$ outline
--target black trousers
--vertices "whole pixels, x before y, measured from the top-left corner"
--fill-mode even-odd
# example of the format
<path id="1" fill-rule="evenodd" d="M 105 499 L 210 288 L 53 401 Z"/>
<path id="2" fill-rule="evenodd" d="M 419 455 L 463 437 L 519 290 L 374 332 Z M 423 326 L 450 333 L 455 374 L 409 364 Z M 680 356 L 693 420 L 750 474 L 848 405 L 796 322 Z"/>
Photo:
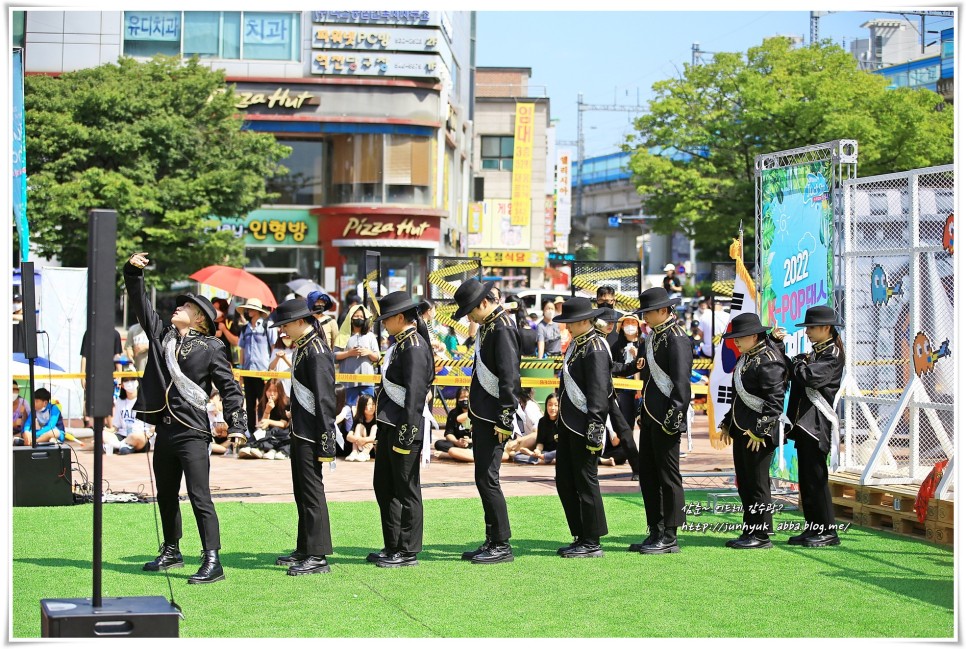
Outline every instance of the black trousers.
<path id="1" fill-rule="evenodd" d="M 795 444 L 798 456 L 798 466 L 799 484 L 803 514 L 809 530 L 822 533 L 829 529 L 835 529 L 835 517 L 831 494 L 828 484 L 828 469 L 827 462 L 828 454 L 821 451 L 816 440 L 799 429 Z"/>
<path id="2" fill-rule="evenodd" d="M 476 486 L 480 495 L 484 512 L 485 529 L 486 537 L 494 542 L 500 543 L 508 541 L 511 535 L 506 503 L 500 484 L 499 474 L 505 443 L 500 443 L 495 435 L 493 423 L 472 417 L 472 435 Z"/>
<path id="3" fill-rule="evenodd" d="M 256 377 L 244 376 L 242 378 L 248 423 L 249 441 L 254 441 L 253 435 L 257 421 L 257 402 L 264 388 L 264 379 Z"/>
<path id="4" fill-rule="evenodd" d="M 177 544 L 182 536 L 182 524 L 179 497 L 182 476 L 185 482 L 190 503 L 192 507 L 203 550 L 217 550 L 221 548 L 219 523 L 210 494 L 209 471 L 208 438 L 199 432 L 187 429 L 179 424 L 158 424 L 154 451 L 153 464 L 157 488 L 157 501 L 161 519 L 164 543 Z"/>
<path id="5" fill-rule="evenodd" d="M 378 423 L 375 462 L 373 477 L 373 487 L 379 508 L 385 549 L 391 552 L 398 551 L 415 554 L 422 550 L 423 527 L 423 507 L 421 495 L 420 475 L 422 438 L 416 438 L 408 448 L 409 454 L 402 454 L 392 450 L 393 443 L 396 437 L 396 428 L 382 422 Z"/>
<path id="6" fill-rule="evenodd" d="M 625 455 L 633 473 L 640 474 L 639 450 L 633 435 L 634 422 L 637 416 L 637 410 L 635 402 L 635 390 L 618 389 L 616 393 L 620 414 L 627 426 L 620 426 L 614 421 L 616 414 L 612 409 L 610 414 L 614 429 L 620 439 Z"/>
<path id="7" fill-rule="evenodd" d="M 733 439 L 732 444 L 737 486 L 743 507 L 743 532 L 764 540 L 773 530 L 771 488 L 769 470 L 775 450 L 772 446 L 754 451 L 747 448 L 748 436 L 741 435 Z"/>
<path id="8" fill-rule="evenodd" d="M 588 451 L 586 438 L 578 435 L 561 424 L 559 416 L 557 421 L 558 441 L 555 469 L 556 488 L 562 504 L 571 534 L 580 539 L 596 542 L 608 532 L 598 478 L 598 460 L 596 452 Z"/>
<path id="9" fill-rule="evenodd" d="M 641 414 L 640 446 L 640 470 L 639 479 L 648 527 L 653 531 L 659 527 L 672 528 L 681 527 L 686 521 L 684 510 L 685 502 L 682 477 L 680 471 L 680 454 L 681 434 L 669 435 L 664 432 L 660 424 L 653 421 L 645 412 Z"/>
<path id="10" fill-rule="evenodd" d="M 316 460 L 316 444 L 292 435 L 290 456 L 292 473 L 294 498 L 298 515 L 296 552 L 317 556 L 329 555 L 333 552 L 328 509 L 324 489 L 322 473 L 325 463 Z"/>

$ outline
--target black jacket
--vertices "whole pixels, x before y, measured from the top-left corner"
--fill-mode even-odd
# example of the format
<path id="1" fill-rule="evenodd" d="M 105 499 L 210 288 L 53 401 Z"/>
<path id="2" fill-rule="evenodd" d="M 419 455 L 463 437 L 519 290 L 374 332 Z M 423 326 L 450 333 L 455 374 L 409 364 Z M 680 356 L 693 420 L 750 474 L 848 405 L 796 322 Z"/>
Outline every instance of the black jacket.
<path id="1" fill-rule="evenodd" d="M 741 378 L 744 389 L 750 394 L 763 399 L 763 411 L 759 413 L 752 409 L 740 398 L 734 385 L 735 381 L 733 376 L 734 400 L 731 408 L 723 417 L 721 425 L 733 439 L 738 440 L 747 430 L 764 439 L 767 448 L 775 448 L 778 444 L 778 421 L 784 410 L 784 400 L 787 384 L 787 371 L 783 353 L 777 350 L 772 342 L 766 338 L 742 356 L 745 360 L 741 369 Z"/>
<path id="2" fill-rule="evenodd" d="M 376 395 L 378 421 L 396 428 L 396 435 L 390 440 L 393 450 L 405 454 L 409 453 L 409 448 L 418 440 L 422 440 L 424 432 L 424 419 L 423 414 L 426 404 L 426 398 L 435 376 L 435 369 L 433 353 L 429 343 L 417 332 L 415 327 L 401 333 L 397 338 L 390 365 L 382 370 L 385 377 L 406 390 L 404 407 L 399 406 L 390 398 L 383 385 L 380 385 Z"/>
<path id="3" fill-rule="evenodd" d="M 659 425 L 669 434 L 684 433 L 687 429 L 687 412 L 691 402 L 691 384 L 690 379 L 693 360 L 693 349 L 687 332 L 672 318 L 659 325 L 647 336 L 653 347 L 655 361 L 670 378 L 672 383 L 670 395 L 666 396 L 661 392 L 646 361 L 640 372 L 643 383 L 641 410 L 640 415 L 642 419 L 646 416 Z M 615 365 L 614 374 L 626 376 L 637 372 L 636 359 L 630 363 Z M 645 339 L 640 340 L 637 359 L 646 358 Z"/>
<path id="4" fill-rule="evenodd" d="M 480 352 L 483 364 L 498 377 L 498 397 L 491 396 L 480 383 L 477 367 L 474 367 L 470 390 L 470 411 L 472 416 L 494 424 L 496 428 L 512 433 L 514 417 L 518 404 L 518 395 L 521 391 L 519 367 L 520 359 L 520 349 L 518 329 L 510 315 L 499 305 L 480 326 L 477 334 L 481 347 Z"/>
<path id="5" fill-rule="evenodd" d="M 317 456 L 321 461 L 328 461 L 334 458 L 336 454 L 335 418 L 336 414 L 334 356 L 323 339 L 319 337 L 314 328 L 311 332 L 304 335 L 292 345 L 295 349 L 292 360 L 294 371 L 294 378 L 311 393 L 314 411 L 314 415 L 300 402 L 293 382 L 291 401 L 291 435 L 315 444 Z"/>
<path id="6" fill-rule="evenodd" d="M 561 375 L 560 420 L 565 427 L 574 433 L 587 439 L 587 446 L 594 450 L 600 450 L 603 446 L 605 430 L 605 423 L 611 408 L 612 381 L 611 374 L 611 356 L 605 341 L 594 328 L 572 340 L 564 361 L 570 376 L 586 398 L 586 413 L 581 411 L 572 400 L 565 384 L 565 379 Z"/>
<path id="7" fill-rule="evenodd" d="M 844 367 L 844 356 L 832 339 L 815 345 L 810 353 L 797 355 L 793 358 L 784 357 L 790 378 L 790 392 L 787 411 L 787 415 L 793 426 L 787 436 L 793 440 L 807 434 L 817 441 L 821 452 L 828 453 L 830 449 L 832 424 L 812 403 L 805 392 L 805 388 L 812 388 L 818 391 L 830 407 L 840 386 Z"/>
<path id="8" fill-rule="evenodd" d="M 225 353 L 224 344 L 218 338 L 191 330 L 182 338 L 173 325 L 163 323 L 155 310 L 151 307 L 145 290 L 142 270 L 127 262 L 123 270 L 126 291 L 139 323 L 149 338 L 148 358 L 134 408 L 138 419 L 154 425 L 161 423 L 161 416 L 170 413 L 179 423 L 205 436 L 210 436 L 210 426 L 206 409 L 191 404 L 182 396 L 173 382 L 164 359 L 163 342 L 168 335 L 174 336 L 177 363 L 182 373 L 210 396 L 213 386 L 219 390 L 224 406 L 224 414 L 230 433 L 247 434 L 247 418 L 242 395 Z"/>

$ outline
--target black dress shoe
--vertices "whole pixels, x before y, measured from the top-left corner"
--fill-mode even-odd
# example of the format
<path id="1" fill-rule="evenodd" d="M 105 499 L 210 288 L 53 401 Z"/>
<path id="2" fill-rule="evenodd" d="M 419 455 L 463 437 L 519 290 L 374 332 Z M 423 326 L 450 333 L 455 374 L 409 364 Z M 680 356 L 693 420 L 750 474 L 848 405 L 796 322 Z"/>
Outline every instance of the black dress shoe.
<path id="1" fill-rule="evenodd" d="M 840 544 L 840 540 L 836 532 L 829 533 L 818 534 L 807 539 L 805 541 L 803 545 L 810 548 L 821 547 L 835 546 Z"/>
<path id="2" fill-rule="evenodd" d="M 375 563 L 381 560 L 387 559 L 392 553 L 385 548 L 384 548 L 377 552 L 371 552 L 366 556 L 366 561 L 370 563 Z"/>
<path id="3" fill-rule="evenodd" d="M 142 570 L 145 571 L 158 571 L 164 569 L 184 567 L 183 557 L 179 550 L 179 546 L 176 542 L 175 544 L 162 544 L 159 548 L 160 555 L 150 562 L 144 564 Z"/>
<path id="4" fill-rule="evenodd" d="M 296 550 L 287 555 L 281 556 L 276 559 L 275 565 L 280 566 L 290 566 L 299 563 L 305 559 L 308 555 L 305 554 Z"/>
<path id="5" fill-rule="evenodd" d="M 463 560 L 471 561 L 473 559 L 477 556 L 489 550 L 491 543 L 490 539 L 486 539 L 483 544 L 476 549 L 477 550 L 463 552 L 461 558 Z"/>
<path id="6" fill-rule="evenodd" d="M 676 535 L 672 535 L 665 533 L 656 540 L 650 543 L 643 545 L 639 551 L 640 554 L 655 554 L 680 553 L 680 548 L 678 544 Z"/>
<path id="7" fill-rule="evenodd" d="M 628 550 L 630 552 L 640 552 L 641 548 L 654 542 L 664 534 L 664 530 L 663 526 L 656 526 L 652 529 L 649 528 L 649 535 L 640 543 L 634 543 L 629 545 Z"/>
<path id="8" fill-rule="evenodd" d="M 218 550 L 206 550 L 202 552 L 202 563 L 197 572 L 188 579 L 189 584 L 213 583 L 226 579 L 220 562 Z"/>
<path id="9" fill-rule="evenodd" d="M 320 555 L 308 555 L 304 560 L 299 563 L 289 567 L 286 574 L 290 576 L 297 576 L 320 573 L 326 573 L 330 572 L 330 568 L 325 557 Z"/>
<path id="10" fill-rule="evenodd" d="M 736 543 L 740 542 L 744 542 L 753 537 L 751 534 L 745 533 L 744 532 L 737 538 L 729 540 L 725 543 L 726 547 L 732 548 Z"/>
<path id="11" fill-rule="evenodd" d="M 376 566 L 383 568 L 392 568 L 418 565 L 418 561 L 415 553 L 400 552 L 396 552 L 384 558 L 375 561 Z"/>
<path id="12" fill-rule="evenodd" d="M 492 564 L 504 562 L 512 562 L 514 559 L 510 545 L 506 543 L 491 543 L 489 547 L 484 551 L 472 558 L 471 562 L 477 564 Z"/>
<path id="13" fill-rule="evenodd" d="M 567 552 L 571 550 L 580 544 L 580 539 L 575 536 L 573 540 L 569 545 L 561 547 L 556 550 L 557 554 L 563 556 Z"/>
<path id="14" fill-rule="evenodd" d="M 805 545 L 805 541 L 810 538 L 816 535 L 816 532 L 812 530 L 807 530 L 800 534 L 792 536 L 787 541 L 789 545 L 800 546 Z"/>
<path id="15" fill-rule="evenodd" d="M 730 547 L 734 549 L 767 549 L 773 547 L 771 541 L 766 538 L 759 538 L 752 535 L 743 540 L 739 539 L 734 542 Z"/>
<path id="16" fill-rule="evenodd" d="M 603 556 L 603 551 L 600 544 L 587 541 L 582 541 L 569 550 L 560 555 L 565 558 L 594 558 Z"/>

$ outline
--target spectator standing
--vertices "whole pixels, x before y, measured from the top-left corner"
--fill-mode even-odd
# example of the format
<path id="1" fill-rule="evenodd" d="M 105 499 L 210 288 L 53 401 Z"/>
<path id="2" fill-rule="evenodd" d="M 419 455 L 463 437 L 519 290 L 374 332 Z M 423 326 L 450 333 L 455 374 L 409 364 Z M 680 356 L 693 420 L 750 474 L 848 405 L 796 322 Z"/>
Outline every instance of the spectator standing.
<path id="1" fill-rule="evenodd" d="M 682 287 L 681 282 L 677 275 L 676 269 L 674 265 L 669 263 L 664 268 L 665 276 L 662 281 L 663 287 L 671 297 L 679 297 L 682 292 Z"/>
<path id="2" fill-rule="evenodd" d="M 139 372 L 143 373 L 147 363 L 149 346 L 147 335 L 139 323 L 135 323 L 128 329 L 125 344 L 125 354 L 129 360 L 133 365 L 133 369 Z"/>
<path id="3" fill-rule="evenodd" d="M 324 339 L 333 352 L 338 350 L 337 341 L 339 335 L 339 327 L 336 321 L 336 317 L 331 311 L 335 306 L 334 302 L 330 296 L 317 290 L 309 293 L 306 299 L 307 306 L 315 317 L 323 334 Z"/>
<path id="4" fill-rule="evenodd" d="M 223 298 L 214 298 L 212 301 L 216 313 L 215 324 L 216 328 L 214 334 L 216 337 L 224 343 L 226 356 L 230 364 L 234 366 L 237 352 L 239 324 L 228 315 L 229 309 L 229 304 L 227 300 Z"/>
<path id="5" fill-rule="evenodd" d="M 278 334 L 276 330 L 269 327 L 266 317 L 269 313 L 258 298 L 252 298 L 238 308 L 247 316 L 247 323 L 239 335 L 239 344 L 242 370 L 268 372 Z M 248 422 L 249 442 L 253 441 L 253 435 L 258 417 L 257 402 L 264 388 L 265 379 L 255 376 L 242 376 Z"/>
<path id="6" fill-rule="evenodd" d="M 561 334 L 559 325 L 553 322 L 556 312 L 553 303 L 547 301 L 542 305 L 543 311 L 543 318 L 537 325 L 537 355 L 540 359 L 552 356 L 559 356 L 561 353 Z"/>
<path id="7" fill-rule="evenodd" d="M 516 320 L 519 330 L 521 356 L 533 356 L 537 355 L 538 347 L 538 333 L 536 329 L 531 327 L 522 310 L 517 312 Z"/>
<path id="8" fill-rule="evenodd" d="M 446 335 L 443 339 L 444 344 L 448 353 L 452 356 L 456 355 L 459 345 L 459 341 L 455 330 L 452 326 L 448 326 Z M 535 350 L 535 343 L 534 348 Z"/>
<path id="9" fill-rule="evenodd" d="M 335 353 L 335 358 L 339 365 L 339 373 L 354 374 L 375 375 L 380 356 L 379 341 L 370 329 L 371 323 L 369 311 L 363 306 L 358 304 L 351 307 L 346 320 L 349 324 L 346 332 L 345 344 L 342 350 Z M 346 403 L 355 407 L 360 395 L 364 394 L 374 396 L 374 384 L 352 382 L 346 384 Z"/>

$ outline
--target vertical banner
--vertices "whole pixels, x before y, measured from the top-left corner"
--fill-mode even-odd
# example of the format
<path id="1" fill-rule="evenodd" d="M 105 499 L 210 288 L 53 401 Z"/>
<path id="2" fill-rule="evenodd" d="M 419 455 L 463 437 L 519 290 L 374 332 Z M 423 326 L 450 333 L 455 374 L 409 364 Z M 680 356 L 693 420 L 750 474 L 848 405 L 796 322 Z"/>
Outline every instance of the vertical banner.
<path id="1" fill-rule="evenodd" d="M 807 309 L 816 305 L 833 306 L 834 296 L 833 261 L 833 207 L 831 198 L 832 176 L 831 162 L 827 160 L 762 170 L 762 216 L 761 229 L 762 289 L 763 295 L 761 320 L 767 326 L 786 328 L 788 335 L 784 340 L 786 353 L 790 356 L 808 352 L 811 347 L 803 328 L 794 327 L 796 323 L 801 322 Z M 777 451 L 771 469 L 771 477 L 792 482 L 798 482 L 797 454 L 791 442 Z"/>
<path id="2" fill-rule="evenodd" d="M 511 224 L 515 226 L 526 226 L 530 224 L 531 208 L 531 194 L 533 161 L 534 121 L 535 103 L 518 103 L 516 107 L 514 133 L 514 146 L 511 199 L 512 204 L 511 213 Z"/>
<path id="3" fill-rule="evenodd" d="M 557 151 L 556 166 L 556 177 L 555 190 L 556 206 L 555 233 L 563 236 L 564 240 L 570 234 L 571 228 L 571 168 L 573 160 L 573 153 L 571 149 L 562 148 Z"/>
<path id="4" fill-rule="evenodd" d="M 554 246 L 554 203 L 553 196 L 546 195 L 544 205 L 544 248 L 547 250 L 553 250 Z"/>
<path id="5" fill-rule="evenodd" d="M 732 339 L 722 338 L 715 348 L 713 365 L 710 377 L 708 407 L 709 428 L 713 425 L 715 430 L 719 427 L 724 415 L 728 413 L 735 397 L 732 385 L 732 374 L 740 354 Z M 737 315 L 744 313 L 757 313 L 757 294 L 754 283 L 743 263 L 741 242 L 735 239 L 729 250 L 730 257 L 735 260 L 736 269 L 729 320 L 725 333 L 730 333 L 732 329 L 731 322 Z M 723 311 L 715 316 L 724 316 Z M 743 443 L 738 440 L 733 443 Z"/>
<path id="6" fill-rule="evenodd" d="M 29 245 L 29 233 L 26 213 L 27 195 L 25 130 L 23 68 L 23 49 L 13 48 L 12 103 L 12 180 L 14 221 L 17 227 L 21 261 L 27 261 Z"/>

